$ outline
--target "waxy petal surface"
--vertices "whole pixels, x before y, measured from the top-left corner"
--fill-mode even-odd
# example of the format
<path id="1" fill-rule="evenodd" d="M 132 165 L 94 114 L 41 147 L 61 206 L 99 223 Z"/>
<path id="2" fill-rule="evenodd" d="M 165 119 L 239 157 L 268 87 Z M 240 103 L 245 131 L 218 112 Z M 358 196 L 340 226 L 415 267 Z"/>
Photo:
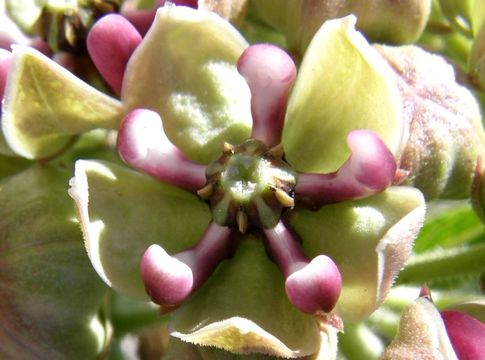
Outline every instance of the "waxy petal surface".
<path id="1" fill-rule="evenodd" d="M 356 17 L 350 16 L 342 19 L 327 21 L 316 34 L 305 54 L 288 105 L 282 139 L 287 160 L 297 171 L 312 172 L 332 172 L 337 170 L 350 154 L 345 141 L 348 132 L 357 129 L 366 129 L 375 131 L 394 154 L 398 152 L 402 134 L 402 115 L 400 98 L 390 67 L 368 43 L 363 36 L 354 29 Z"/>
<path id="2" fill-rule="evenodd" d="M 70 172 L 49 167 L 32 166 L 28 170 L 0 182 L 0 279 L 0 359 L 94 359 L 105 345 L 108 336 L 104 325 L 98 316 L 101 305 L 107 289 L 93 270 L 84 250 L 81 232 L 75 218 L 74 208 L 65 191 Z"/>
<path id="3" fill-rule="evenodd" d="M 195 244 L 204 231 L 210 220 L 210 213 L 206 204 L 198 199 L 196 195 L 167 184 L 162 183 L 152 178 L 121 166 L 105 162 L 79 160 L 76 164 L 75 176 L 71 181 L 70 195 L 75 200 L 88 254 L 94 267 L 103 280 L 117 291 L 138 298 L 149 299 L 144 289 L 140 273 L 140 262 L 144 252 L 151 244 L 159 244 L 169 253 L 179 252 Z"/>
<path id="4" fill-rule="evenodd" d="M 153 110 L 160 114 L 168 138 L 193 161 L 208 163 L 219 155 L 225 142 L 239 144 L 249 136 L 252 123 L 250 109 L 250 91 L 243 77 L 237 72 L 236 63 L 247 44 L 240 34 L 227 22 L 213 13 L 179 6 L 164 6 L 158 10 L 154 23 L 142 42 L 135 51 L 128 64 L 122 86 L 122 102 L 127 111 L 137 108 L 145 108 Z"/>
<path id="5" fill-rule="evenodd" d="M 290 358 L 312 354 L 318 351 L 320 343 L 319 327 L 314 317 L 304 314 L 295 308 L 286 298 L 283 279 L 276 265 L 269 260 L 261 243 L 247 235 L 236 252 L 234 258 L 221 264 L 209 281 L 173 314 L 172 328 L 176 331 L 172 335 L 184 341 L 199 345 L 211 346 L 237 353 L 249 353 L 258 352 Z"/>
<path id="6" fill-rule="evenodd" d="M 104 94 L 85 83 L 64 68 L 32 48 L 21 46 L 15 46 L 8 76 L 3 107 L 2 122 L 2 128 L 6 139 L 11 148 L 20 155 L 30 159 L 50 156 L 62 150 L 71 140 L 73 136 L 96 128 L 116 129 L 122 118 L 122 110 L 120 102 Z"/>
<path id="7" fill-rule="evenodd" d="M 416 189 L 404 187 L 392 187 L 384 192 L 365 199 L 343 202 L 324 206 L 315 212 L 307 210 L 298 210 L 290 221 L 292 226 L 303 240 L 303 247 L 307 256 L 312 257 L 323 253 L 334 260 L 342 275 L 342 291 L 336 307 L 337 312 L 344 320 L 359 321 L 370 315 L 383 301 L 396 277 L 411 253 L 413 241 L 424 220 L 425 206 L 422 194 Z"/>

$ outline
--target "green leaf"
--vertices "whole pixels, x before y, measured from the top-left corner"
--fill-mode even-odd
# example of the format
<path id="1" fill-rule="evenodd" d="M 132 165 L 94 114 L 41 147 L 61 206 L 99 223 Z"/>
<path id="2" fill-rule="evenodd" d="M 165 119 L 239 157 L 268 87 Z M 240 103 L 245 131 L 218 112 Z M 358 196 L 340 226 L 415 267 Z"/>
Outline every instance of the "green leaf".
<path id="1" fill-rule="evenodd" d="M 117 129 L 118 125 L 122 118 L 122 112 L 121 103 L 88 85 L 64 68 L 32 48 L 24 46 L 14 46 L 13 54 L 6 86 L 2 118 L 2 126 L 5 137 L 11 148 L 20 155 L 30 159 L 46 157 L 57 153 L 71 142 L 73 136 L 96 128 Z"/>
<path id="2" fill-rule="evenodd" d="M 170 140 L 194 161 L 206 163 L 214 159 L 221 153 L 224 142 L 239 144 L 249 136 L 252 122 L 250 110 L 250 91 L 244 79 L 237 71 L 236 63 L 247 44 L 240 34 L 227 22 L 213 13 L 182 7 L 165 6 L 159 9 L 152 27 L 131 58 L 125 74 L 122 91 L 122 100 L 127 111 L 137 108 L 147 108 L 158 112 L 161 116 L 166 134 Z"/>
<path id="3" fill-rule="evenodd" d="M 106 162 L 81 160 L 76 162 L 75 177 L 71 180 L 69 193 L 75 200 L 88 254 L 94 267 L 103 280 L 114 289 L 124 294 L 149 301 L 141 279 L 139 266 L 144 251 L 152 244 L 159 244 L 169 253 L 181 251 L 195 244 L 206 228 L 210 220 L 210 213 L 207 205 L 199 199 L 196 195 L 167 184 L 162 183 L 153 178 L 118 165 Z"/>
<path id="4" fill-rule="evenodd" d="M 447 248 L 457 245 L 485 240 L 485 230 L 482 223 L 479 218 L 468 205 L 462 203 L 458 206 L 452 207 L 447 207 L 437 215 L 431 216 L 427 219 L 416 241 L 414 249 L 415 253 L 421 253 L 436 247 Z"/>
<path id="5" fill-rule="evenodd" d="M 403 128 L 400 97 L 390 68 L 379 55 L 354 28 L 356 17 L 351 16 L 341 19 L 327 21 L 316 34 L 306 52 L 290 97 L 284 125 L 282 141 L 284 145 L 287 160 L 296 170 L 308 172 L 331 172 L 337 170 L 350 155 L 350 151 L 346 145 L 346 137 L 349 132 L 356 129 L 370 129 L 378 133 L 392 152 L 397 153 L 401 140 Z"/>
<path id="6" fill-rule="evenodd" d="M 370 315 L 383 301 L 396 277 L 410 255 L 413 242 L 423 222 L 425 209 L 423 195 L 415 188 L 399 187 L 391 187 L 384 192 L 365 199 L 344 202 L 323 206 L 318 211 L 298 210 L 290 222 L 303 241 L 303 246 L 307 255 L 313 257 L 319 254 L 325 254 L 333 259 L 341 272 L 343 281 L 342 293 L 336 307 L 337 311 L 345 320 L 358 321 Z"/>
<path id="7" fill-rule="evenodd" d="M 50 167 L 33 166 L 29 169 L 0 183 L 0 287 L 2 294 L 0 298 L 0 359 L 92 359 L 104 348 L 107 337 L 106 329 L 98 315 L 106 289 L 93 270 L 83 247 L 82 236 L 75 218 L 74 209 L 66 192 L 68 172 Z"/>
<path id="8" fill-rule="evenodd" d="M 420 284 L 438 280 L 449 279 L 455 279 L 459 277 L 468 276 L 472 274 L 479 274 L 485 271 L 485 263 L 483 260 L 485 257 L 485 242 L 473 245 L 464 245 L 446 249 L 437 248 L 437 249 L 414 255 L 409 261 L 399 277 L 399 283 L 415 283 Z M 452 286 L 458 286 L 455 282 Z"/>

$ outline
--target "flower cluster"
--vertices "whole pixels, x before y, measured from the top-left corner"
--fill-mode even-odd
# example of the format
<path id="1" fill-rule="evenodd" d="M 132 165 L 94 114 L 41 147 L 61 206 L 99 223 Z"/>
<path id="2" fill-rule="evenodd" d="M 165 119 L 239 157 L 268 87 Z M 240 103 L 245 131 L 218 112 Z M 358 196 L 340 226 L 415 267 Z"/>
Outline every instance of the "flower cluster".
<path id="1" fill-rule="evenodd" d="M 189 358 L 360 358 L 407 359 L 409 354 L 463 359 L 483 353 L 483 302 L 476 300 L 478 277 L 485 269 L 480 258 L 485 251 L 483 240 L 468 234 L 482 234 L 485 138 L 479 104 L 470 90 L 456 82 L 462 64 L 457 56 L 453 67 L 442 58 L 410 42 L 450 55 L 458 53 L 438 48 L 436 39 L 457 42 L 437 32 L 446 25 L 470 41 L 467 86 L 480 91 L 485 8 L 470 0 L 462 8 L 450 1 L 410 1 L 404 4 L 315 1 L 75 1 L 61 5 L 54 1 L 26 5 L 6 0 L 2 5 L 0 64 L 1 127 L 0 142 L 0 277 L 1 299 L 0 357 L 99 358 L 114 358 L 117 351 L 131 357 L 129 345 L 138 341 L 140 357 Z M 466 217 L 444 235 L 434 236 L 443 216 L 449 216 L 449 202 L 471 198 L 476 218 L 467 207 Z M 429 282 L 437 300 L 434 305 L 426 288 L 414 302 L 404 284 Z M 168 327 L 171 337 L 167 350 L 158 331 Z M 431 217 L 417 241 L 429 202 Z M 451 282 L 457 295 L 447 296 Z M 144 342 L 156 335 L 153 347 Z M 442 306 L 440 297 L 453 299 Z"/>

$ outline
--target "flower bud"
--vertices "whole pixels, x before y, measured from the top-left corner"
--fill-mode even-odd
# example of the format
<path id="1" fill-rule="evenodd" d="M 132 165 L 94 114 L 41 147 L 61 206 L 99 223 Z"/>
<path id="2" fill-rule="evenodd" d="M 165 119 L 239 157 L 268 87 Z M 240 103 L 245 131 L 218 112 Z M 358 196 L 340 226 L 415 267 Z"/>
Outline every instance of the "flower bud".
<path id="1" fill-rule="evenodd" d="M 248 0 L 227 0 L 223 1 L 217 0 L 198 0 L 198 8 L 202 10 L 207 10 L 212 11 L 218 14 L 232 23 L 237 24 L 241 22 L 244 17 L 246 13 L 247 8 Z"/>
<path id="2" fill-rule="evenodd" d="M 479 359 L 483 358 L 485 351 L 485 324 L 474 318 L 462 312 L 451 310 L 446 310 L 441 313 L 449 337 L 455 351 L 459 359 Z"/>
<path id="3" fill-rule="evenodd" d="M 481 121 L 480 109 L 471 92 L 456 82 L 453 68 L 439 56 L 428 53 L 421 49 L 413 46 L 393 47 L 375 46 L 393 68 L 403 102 L 405 131 L 398 167 L 403 177 L 399 183 L 417 187 L 423 192 L 428 200 L 439 198 L 444 199 L 461 199 L 468 198 L 474 189 L 477 178 L 477 172 L 481 173 L 481 160 L 485 153 L 485 134 Z"/>
<path id="4" fill-rule="evenodd" d="M 426 297 L 420 297 L 408 305 L 403 311 L 398 331 L 396 336 L 384 353 L 380 360 L 394 360 L 421 359 L 437 359 L 456 360 L 457 358 L 446 332 L 446 329 L 440 314 L 430 299 Z"/>
<path id="5" fill-rule="evenodd" d="M 353 14 L 358 18 L 357 27 L 372 41 L 391 43 L 410 43 L 416 40 L 423 31 L 429 16 L 432 1 L 425 0 L 388 1 L 382 0 L 361 1 L 349 0 L 336 2 L 327 0 L 319 1 L 312 0 L 294 1 L 287 1 L 272 0 L 255 2 L 253 6 L 257 15 L 265 22 L 286 34 L 289 48 L 303 55 L 313 36 L 323 23 L 328 20 Z"/>

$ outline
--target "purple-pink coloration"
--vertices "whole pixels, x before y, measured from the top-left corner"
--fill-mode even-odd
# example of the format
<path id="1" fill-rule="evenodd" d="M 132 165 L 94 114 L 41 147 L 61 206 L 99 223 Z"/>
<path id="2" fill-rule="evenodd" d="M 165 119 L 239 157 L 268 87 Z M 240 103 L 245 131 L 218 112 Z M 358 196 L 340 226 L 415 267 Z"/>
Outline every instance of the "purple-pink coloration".
<path id="1" fill-rule="evenodd" d="M 251 109 L 253 120 L 253 125 L 251 137 L 262 141 L 269 147 L 276 145 L 280 142 L 289 91 L 296 77 L 296 68 L 294 63 L 290 56 L 283 50 L 271 44 L 257 44 L 248 47 L 242 54 L 239 59 L 237 66 L 239 72 L 246 80 L 249 86 L 251 93 Z"/>
<path id="2" fill-rule="evenodd" d="M 188 265 L 192 269 L 194 276 L 194 290 L 204 283 L 213 272 L 219 263 L 232 255 L 236 246 L 236 242 L 233 236 L 234 230 L 230 228 L 218 225 L 212 221 L 201 238 L 192 248 L 183 251 L 175 255 L 175 257 Z"/>
<path id="3" fill-rule="evenodd" d="M 295 190 L 296 197 L 314 206 L 319 206 L 323 204 L 365 197 L 384 190 L 391 184 L 396 172 L 396 163 L 393 155 L 377 134 L 369 130 L 355 130 L 348 134 L 347 141 L 352 153 L 345 163 L 335 172 L 329 174 L 299 173 Z"/>
<path id="4" fill-rule="evenodd" d="M 157 113 L 150 110 L 141 109 L 137 109 L 130 112 L 121 123 L 118 135 L 118 151 L 122 159 L 128 164 L 141 171 L 158 178 L 161 180 L 194 192 L 203 187 L 206 181 L 205 174 L 205 167 L 199 164 L 194 163 L 183 155 L 181 151 L 170 142 L 165 135 L 161 119 Z"/>
<path id="5" fill-rule="evenodd" d="M 4 49 L 0 49 L 0 111 L 1 109 L 1 99 L 3 99 L 5 88 L 8 70 L 10 65 L 12 54 L 8 51 Z"/>
<path id="6" fill-rule="evenodd" d="M 146 291 L 154 302 L 160 305 L 163 312 L 178 306 L 194 291 L 202 285 L 213 272 L 219 263 L 233 254 L 235 243 L 231 236 L 234 230 L 216 224 L 212 222 L 196 245 L 170 257 L 159 245 L 152 245 L 146 250 L 141 262 L 141 272 Z"/>
<path id="7" fill-rule="evenodd" d="M 287 295 L 292 304 L 301 311 L 307 313 L 314 313 L 318 311 L 323 311 L 328 312 L 332 310 L 336 303 L 340 294 L 342 281 L 340 273 L 336 265 L 329 257 L 322 255 L 318 256 L 310 261 L 305 256 L 298 241 L 292 233 L 288 230 L 281 220 L 274 228 L 264 230 L 265 237 L 264 241 L 270 255 L 278 265 L 285 278 L 285 287 Z"/>
<path id="8" fill-rule="evenodd" d="M 142 258 L 141 265 L 141 273 L 146 291 L 150 296 L 153 302 L 168 307 L 176 306 L 185 300 L 192 291 L 193 283 L 193 277 L 192 270 L 185 264 L 179 260 L 167 254 L 163 248 L 154 244 L 149 247 L 145 252 Z"/>
<path id="9" fill-rule="evenodd" d="M 227 197 L 231 200 L 224 209 L 232 209 L 236 213 L 237 225 L 222 226 L 212 222 L 197 244 L 189 249 L 170 256 L 159 246 L 151 246 L 144 255 L 141 266 L 144 284 L 153 301 L 161 305 L 162 312 L 175 308 L 207 280 L 221 261 L 231 256 L 236 246 L 233 233 L 251 231 L 257 227 L 264 234 L 263 240 L 268 253 L 277 264 L 285 277 L 285 289 L 290 302 L 301 311 L 310 314 L 321 311 L 330 312 L 335 306 L 341 291 L 342 279 L 337 265 L 328 256 L 320 255 L 311 260 L 306 257 L 298 239 L 281 220 L 273 228 L 265 228 L 257 211 L 255 220 L 245 212 L 246 202 L 236 197 Z M 319 207 L 326 203 L 362 198 L 384 190 L 392 183 L 396 170 L 396 163 L 393 155 L 376 133 L 366 130 L 355 130 L 348 135 L 347 142 L 352 154 L 337 172 L 328 174 L 298 173 L 295 190 L 281 190 L 274 199 L 279 207 L 283 202 L 290 212 L 295 201 L 304 206 Z M 129 113 L 122 122 L 118 134 L 118 150 L 121 157 L 128 164 L 163 181 L 196 193 L 210 204 L 222 194 L 238 192 L 230 186 L 238 181 L 210 183 L 211 172 L 206 170 L 205 166 L 190 161 L 165 135 L 161 118 L 157 113 L 146 109 L 137 109 Z M 283 159 L 280 141 L 289 92 L 296 75 L 295 64 L 285 52 L 272 45 L 262 44 L 251 46 L 244 51 L 238 62 L 238 70 L 246 79 L 252 94 L 251 107 L 253 118 L 253 127 L 251 138 L 262 141 Z M 229 145 L 222 152 L 227 158 L 235 149 Z M 268 156 L 264 153 L 251 156 Z M 246 181 L 241 174 L 241 181 Z"/>
<path id="10" fill-rule="evenodd" d="M 129 21 L 122 16 L 117 14 L 110 14 L 105 16 L 95 23 L 88 35 L 87 40 L 87 46 L 89 54 L 96 67 L 104 79 L 117 95 L 121 94 L 122 81 L 127 63 L 132 54 L 142 39 L 141 35 Z"/>
<path id="11" fill-rule="evenodd" d="M 342 282 L 340 273 L 336 264 L 327 256 L 323 255 L 319 255 L 304 267 L 290 275 L 286 280 L 285 285 L 287 295 L 291 302 L 299 309 L 303 312 L 311 314 L 321 310 L 325 312 L 330 312 L 336 304 L 340 294 Z"/>
<path id="12" fill-rule="evenodd" d="M 485 360 L 485 324 L 474 318 L 462 312 L 451 310 L 446 310 L 441 313 L 447 332 L 456 354 L 459 360 Z"/>

